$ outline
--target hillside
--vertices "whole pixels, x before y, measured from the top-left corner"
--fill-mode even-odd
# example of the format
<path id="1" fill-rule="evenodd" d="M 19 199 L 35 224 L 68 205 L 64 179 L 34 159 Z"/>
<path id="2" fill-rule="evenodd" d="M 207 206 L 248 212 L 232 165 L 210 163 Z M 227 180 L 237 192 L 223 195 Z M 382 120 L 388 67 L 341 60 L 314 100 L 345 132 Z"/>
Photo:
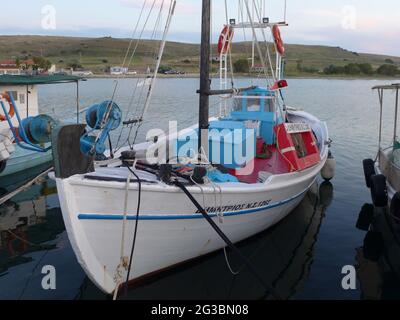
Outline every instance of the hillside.
<path id="1" fill-rule="evenodd" d="M 47 36 L 0 36 L 0 59 L 25 58 L 36 56 L 43 56 L 49 59 L 60 68 L 64 67 L 73 62 L 78 62 L 84 67 L 96 72 L 101 72 L 110 66 L 120 65 L 122 61 L 129 43 L 128 39 L 101 38 L 51 37 Z M 400 57 L 394 57 L 350 52 L 339 47 L 296 45 L 286 44 L 287 54 L 286 58 L 287 62 L 286 70 L 288 75 L 298 75 L 304 73 L 309 69 L 321 70 L 332 64 L 340 66 L 350 63 L 370 63 L 375 69 L 384 63 L 388 59 L 392 60 L 395 64 L 400 65 Z M 187 72 L 198 72 L 199 58 L 199 45 L 173 42 L 167 42 L 163 64 Z M 150 64 L 158 46 L 158 42 L 150 41 L 142 41 L 139 46 L 135 58 L 133 68 L 144 69 Z M 236 43 L 234 47 L 234 60 L 247 56 L 246 52 L 251 52 L 250 43 Z"/>

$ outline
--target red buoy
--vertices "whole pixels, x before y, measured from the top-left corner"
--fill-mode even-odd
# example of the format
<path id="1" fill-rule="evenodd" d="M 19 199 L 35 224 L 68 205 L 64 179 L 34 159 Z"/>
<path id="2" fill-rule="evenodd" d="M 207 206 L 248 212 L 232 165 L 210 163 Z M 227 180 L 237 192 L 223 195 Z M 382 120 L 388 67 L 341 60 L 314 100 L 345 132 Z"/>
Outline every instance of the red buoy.
<path id="1" fill-rule="evenodd" d="M 218 45 L 218 53 L 221 54 L 225 54 L 228 52 L 230 44 L 234 34 L 234 29 L 230 26 L 226 25 L 222 31 L 219 38 Z"/>
<path id="2" fill-rule="evenodd" d="M 276 46 L 277 50 L 280 55 L 284 55 L 285 53 L 285 49 L 283 41 L 281 37 L 280 29 L 279 29 L 278 25 L 274 25 L 272 29 L 272 31 Z"/>

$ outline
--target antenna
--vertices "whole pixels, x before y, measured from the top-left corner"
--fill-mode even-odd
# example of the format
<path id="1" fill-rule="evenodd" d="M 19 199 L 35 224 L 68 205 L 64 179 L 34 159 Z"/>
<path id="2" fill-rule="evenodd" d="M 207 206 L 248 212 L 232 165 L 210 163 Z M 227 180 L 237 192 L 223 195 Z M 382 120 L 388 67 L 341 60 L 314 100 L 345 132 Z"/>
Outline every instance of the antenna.
<path id="1" fill-rule="evenodd" d="M 284 22 L 286 22 L 287 14 L 287 0 L 285 0 L 284 3 Z"/>

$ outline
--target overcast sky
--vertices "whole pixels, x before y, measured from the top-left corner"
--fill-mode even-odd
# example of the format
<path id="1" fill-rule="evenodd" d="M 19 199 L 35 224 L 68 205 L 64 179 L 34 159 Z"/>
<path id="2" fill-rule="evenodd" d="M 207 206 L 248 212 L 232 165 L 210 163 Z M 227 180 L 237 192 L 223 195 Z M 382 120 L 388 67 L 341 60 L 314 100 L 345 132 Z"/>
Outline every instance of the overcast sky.
<path id="1" fill-rule="evenodd" d="M 289 43 L 308 44 L 318 44 L 342 47 L 353 51 L 387 54 L 400 56 L 400 0 L 394 0 L 287 0 L 287 17 L 290 27 L 282 31 L 285 41 Z M 131 34 L 144 0 L 14 0 L 2 2 L 2 10 L 3 14 L 0 20 L 0 34 L 12 35 L 18 34 L 62 35 L 96 37 L 106 36 L 121 37 L 127 37 Z M 172 25 L 169 40 L 188 42 L 199 42 L 201 0 L 178 0 L 176 15 Z M 217 33 L 225 21 L 224 0 L 213 0 L 213 33 Z M 283 20 L 283 0 L 267 0 L 267 16 L 274 20 Z M 237 17 L 236 0 L 228 0 L 230 11 L 230 17 Z M 148 4 L 155 0 L 146 0 Z M 160 4 L 163 0 L 156 0 Z M 168 4 L 170 0 L 164 1 Z"/>

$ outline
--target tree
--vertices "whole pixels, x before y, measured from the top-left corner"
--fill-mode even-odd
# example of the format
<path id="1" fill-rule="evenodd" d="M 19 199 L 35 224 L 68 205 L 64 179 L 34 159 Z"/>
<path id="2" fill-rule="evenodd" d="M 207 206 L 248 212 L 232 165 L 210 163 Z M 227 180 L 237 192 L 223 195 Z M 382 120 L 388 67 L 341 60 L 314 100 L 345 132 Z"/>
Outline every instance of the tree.
<path id="1" fill-rule="evenodd" d="M 78 60 L 74 60 L 72 61 L 67 64 L 68 68 L 72 68 L 74 70 L 83 68 L 82 67 L 82 66 L 79 62 Z"/>
<path id="2" fill-rule="evenodd" d="M 390 64 L 394 64 L 394 61 L 393 60 L 388 58 L 389 59 L 385 59 L 385 63 Z"/>
<path id="3" fill-rule="evenodd" d="M 370 75 L 374 73 L 374 71 L 372 65 L 368 63 L 364 63 L 362 64 L 358 64 L 358 65 L 360 69 L 363 74 Z"/>
<path id="4" fill-rule="evenodd" d="M 382 65 L 377 69 L 377 73 L 381 75 L 392 76 L 394 76 L 399 73 L 399 72 L 398 68 L 394 65 L 388 64 L 383 64 L 385 65 Z"/>
<path id="5" fill-rule="evenodd" d="M 350 63 L 344 67 L 344 72 L 349 75 L 357 75 L 361 74 L 361 69 L 359 65 L 354 63 Z"/>
<path id="6" fill-rule="evenodd" d="M 344 74 L 344 67 L 332 65 L 330 65 L 324 69 L 324 73 L 329 75 L 340 74 Z"/>
<path id="7" fill-rule="evenodd" d="M 248 73 L 249 71 L 249 65 L 247 59 L 240 59 L 236 61 L 233 66 L 234 67 L 234 71 L 238 73 Z"/>
<path id="8" fill-rule="evenodd" d="M 51 61 L 46 59 L 42 57 L 33 57 L 32 59 L 34 64 L 33 69 L 36 70 L 41 69 L 46 71 L 50 69 L 52 65 Z"/>

